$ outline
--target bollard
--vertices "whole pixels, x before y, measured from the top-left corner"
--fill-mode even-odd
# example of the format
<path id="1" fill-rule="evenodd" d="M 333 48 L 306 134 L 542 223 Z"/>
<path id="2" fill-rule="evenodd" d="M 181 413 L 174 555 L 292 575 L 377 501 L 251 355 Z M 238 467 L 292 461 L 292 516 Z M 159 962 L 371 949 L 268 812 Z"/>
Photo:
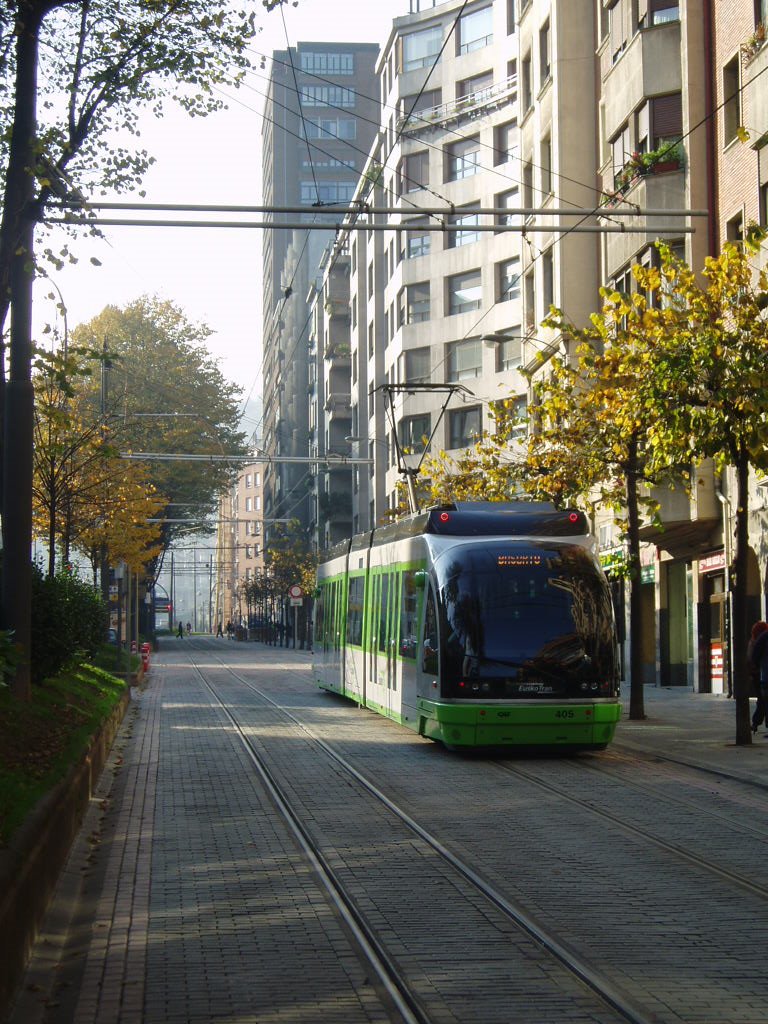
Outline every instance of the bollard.
<path id="1" fill-rule="evenodd" d="M 150 667 L 150 647 L 149 643 L 145 643 L 141 645 L 141 656 L 143 668 L 145 672 L 148 672 Z"/>

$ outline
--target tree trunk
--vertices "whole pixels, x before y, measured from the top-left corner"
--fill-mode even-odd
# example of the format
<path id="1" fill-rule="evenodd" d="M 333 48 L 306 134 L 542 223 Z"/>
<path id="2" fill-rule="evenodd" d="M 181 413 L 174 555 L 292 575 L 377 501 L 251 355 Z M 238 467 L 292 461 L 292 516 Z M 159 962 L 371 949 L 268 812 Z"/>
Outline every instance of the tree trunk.
<path id="1" fill-rule="evenodd" d="M 10 255 L 9 289 L 11 313 L 9 378 L 5 390 L 3 485 L 3 539 L 4 559 L 1 600 L 3 625 L 14 632 L 14 638 L 21 651 L 21 661 L 11 685 L 14 696 L 27 701 L 31 696 L 30 663 L 32 568 L 31 564 L 34 400 L 31 376 L 32 352 L 32 297 L 34 276 L 35 180 L 32 169 L 35 165 L 38 49 L 40 27 L 44 9 L 28 4 L 20 13 L 16 43 L 15 109 L 7 170 L 2 239 L 3 252 Z"/>
<path id="2" fill-rule="evenodd" d="M 635 440 L 630 447 L 629 468 L 627 474 L 627 537 L 629 562 L 631 569 L 629 606 L 630 610 L 629 634 L 630 638 L 630 698 L 629 717 L 633 720 L 645 719 L 642 650 L 642 640 L 644 632 L 640 566 L 640 552 L 637 459 L 637 444 Z"/>
<path id="3" fill-rule="evenodd" d="M 749 461 L 746 455 L 741 455 L 736 463 L 737 503 L 735 522 L 735 551 L 731 576 L 732 606 L 732 626 L 730 640 L 733 652 L 732 662 L 734 669 L 733 691 L 736 716 L 736 745 L 749 745 L 752 741 L 749 695 L 749 673 L 746 661 L 746 649 L 749 633 L 749 625 L 747 621 L 748 528 L 749 496 L 748 489 Z"/>

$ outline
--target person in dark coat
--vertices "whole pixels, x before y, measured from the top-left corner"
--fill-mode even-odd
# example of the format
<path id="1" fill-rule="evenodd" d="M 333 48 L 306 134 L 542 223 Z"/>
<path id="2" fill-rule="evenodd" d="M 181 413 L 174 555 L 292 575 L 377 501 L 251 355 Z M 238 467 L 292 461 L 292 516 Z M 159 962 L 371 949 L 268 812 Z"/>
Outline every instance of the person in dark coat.
<path id="1" fill-rule="evenodd" d="M 752 628 L 747 649 L 747 656 L 750 669 L 751 696 L 757 696 L 756 706 L 752 718 L 752 732 L 756 733 L 759 727 L 766 719 L 766 710 L 768 706 L 768 624 L 764 621 L 756 621 Z"/>
<path id="2" fill-rule="evenodd" d="M 183 624 L 180 620 L 178 624 L 177 637 L 179 638 L 183 638 L 184 634 Z"/>

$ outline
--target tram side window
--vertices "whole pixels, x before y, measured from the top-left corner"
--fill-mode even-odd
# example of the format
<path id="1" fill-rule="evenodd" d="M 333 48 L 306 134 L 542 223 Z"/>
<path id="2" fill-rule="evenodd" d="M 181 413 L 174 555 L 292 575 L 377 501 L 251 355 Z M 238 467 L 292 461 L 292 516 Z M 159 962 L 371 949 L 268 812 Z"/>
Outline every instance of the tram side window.
<path id="1" fill-rule="evenodd" d="M 424 641 L 422 663 L 422 671 L 431 674 L 438 674 L 438 628 L 436 606 L 434 595 L 430 587 L 427 597 L 424 630 Z"/>
<path id="2" fill-rule="evenodd" d="M 349 583 L 347 618 L 347 629 L 346 638 L 348 644 L 361 645 L 362 641 L 363 619 L 364 576 L 350 578 Z"/>
<path id="3" fill-rule="evenodd" d="M 401 577 L 401 590 L 399 636 L 398 640 L 401 657 L 412 659 L 416 658 L 418 617 L 418 592 L 415 585 L 415 572 L 411 570 L 403 573 Z"/>
<path id="4" fill-rule="evenodd" d="M 314 642 L 316 646 L 322 646 L 325 650 L 327 647 L 326 642 L 324 613 L 327 588 L 323 587 L 319 592 L 315 602 L 314 615 Z"/>
<path id="5" fill-rule="evenodd" d="M 341 650 L 341 626 L 338 624 L 341 616 L 341 605 L 342 585 L 340 579 L 334 583 L 331 595 L 331 611 L 328 617 L 328 627 L 331 632 L 330 642 L 334 650 Z"/>
<path id="6" fill-rule="evenodd" d="M 385 652 L 387 648 L 388 628 L 388 619 L 389 579 L 389 575 L 383 575 L 380 580 L 381 585 L 379 607 L 379 615 L 378 646 L 380 651 Z"/>

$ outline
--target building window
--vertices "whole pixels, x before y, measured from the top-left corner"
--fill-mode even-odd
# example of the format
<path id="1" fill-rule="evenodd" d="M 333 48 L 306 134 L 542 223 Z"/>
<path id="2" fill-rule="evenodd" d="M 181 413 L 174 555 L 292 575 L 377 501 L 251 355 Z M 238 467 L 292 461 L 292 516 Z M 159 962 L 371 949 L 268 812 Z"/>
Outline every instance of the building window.
<path id="1" fill-rule="evenodd" d="M 612 166 L 614 178 L 621 172 L 631 157 L 629 126 L 625 124 L 614 137 L 610 142 L 612 157 Z"/>
<path id="2" fill-rule="evenodd" d="M 456 410 L 449 412 L 448 424 L 449 428 L 449 449 L 465 448 L 471 446 L 479 437 L 481 433 L 481 406 L 476 406 L 468 408 Z"/>
<path id="3" fill-rule="evenodd" d="M 533 208 L 534 204 L 533 195 L 533 164 L 531 159 L 523 164 L 523 207 L 527 209 Z"/>
<path id="4" fill-rule="evenodd" d="M 399 102 L 401 115 L 404 116 L 438 106 L 442 103 L 442 97 L 441 88 L 436 89 L 425 90 L 420 93 L 412 94 L 401 97 Z"/>
<path id="5" fill-rule="evenodd" d="M 448 314 L 453 315 L 481 309 L 482 302 L 482 292 L 481 271 L 477 270 L 453 276 L 448 279 Z"/>
<path id="6" fill-rule="evenodd" d="M 743 241 L 744 235 L 743 224 L 744 226 L 743 215 L 741 212 L 726 222 L 726 239 L 731 242 L 738 242 Z"/>
<path id="7" fill-rule="evenodd" d="M 448 218 L 448 223 L 460 229 L 447 232 L 447 248 L 453 248 L 478 241 L 480 234 L 477 228 L 480 224 L 480 214 L 471 207 L 463 207 L 461 212 Z M 479 203 L 472 206 L 479 207 Z"/>
<path id="8" fill-rule="evenodd" d="M 401 66 L 403 71 L 417 70 L 433 64 L 441 49 L 443 40 L 442 26 L 436 25 L 407 35 L 402 37 L 402 49 Z"/>
<path id="9" fill-rule="evenodd" d="M 679 20 L 679 0 L 649 0 L 651 15 L 651 25 L 658 25 Z"/>
<path id="10" fill-rule="evenodd" d="M 495 204 L 497 208 L 519 209 L 520 205 L 519 188 L 515 188 L 496 195 L 495 200 Z M 522 224 L 522 215 L 509 213 L 511 214 L 496 214 L 496 224 L 500 226 L 505 226 L 518 225 Z"/>
<path id="11" fill-rule="evenodd" d="M 245 475 L 245 486 L 249 489 L 252 485 L 252 475 L 249 473 Z"/>
<path id="12" fill-rule="evenodd" d="M 312 140 L 326 138 L 346 140 L 356 140 L 357 123 L 354 118 L 320 118 L 315 121 L 307 120 L 302 123 L 302 131 L 307 139 Z"/>
<path id="13" fill-rule="evenodd" d="M 398 178 L 399 184 L 399 194 L 401 195 L 418 190 L 427 186 L 429 182 L 429 152 L 426 150 L 406 155 L 400 162 Z"/>
<path id="14" fill-rule="evenodd" d="M 353 182 L 332 182 L 320 180 L 316 182 L 305 181 L 300 183 L 300 202 L 303 204 L 319 202 L 332 203 L 342 203 L 349 202 L 355 194 L 357 184 Z"/>
<path id="15" fill-rule="evenodd" d="M 542 291 L 543 307 L 546 315 L 549 315 L 550 307 L 554 301 L 554 259 L 552 250 L 551 248 L 542 255 Z"/>
<path id="16" fill-rule="evenodd" d="M 531 108 L 533 103 L 532 74 L 531 57 L 529 53 L 522 57 L 521 66 L 521 91 L 522 109 L 524 114 Z"/>
<path id="17" fill-rule="evenodd" d="M 423 117 L 418 116 L 420 112 L 431 110 L 440 106 L 442 102 L 441 88 L 430 90 L 426 90 L 419 94 L 412 94 L 401 98 L 400 103 L 401 116 L 408 118 L 408 124 L 416 125 L 429 123 Z M 404 126 L 401 131 L 405 130 Z"/>
<path id="18" fill-rule="evenodd" d="M 410 259 L 428 255 L 431 250 L 431 235 L 430 231 L 426 229 L 427 223 L 427 219 L 419 218 L 407 222 L 410 229 L 406 233 L 406 243 L 405 252 L 406 258 Z M 424 230 L 419 230 L 417 226 L 424 224 Z"/>
<path id="19" fill-rule="evenodd" d="M 482 372 L 482 341 L 478 338 L 472 338 L 452 343 L 447 346 L 447 378 L 449 382 L 458 382 L 469 379 L 473 379 L 480 376 Z"/>
<path id="20" fill-rule="evenodd" d="M 739 89 L 739 63 L 738 56 L 734 56 L 732 60 L 723 68 L 723 144 L 727 145 L 737 137 L 737 130 L 741 121 L 741 101 Z"/>
<path id="21" fill-rule="evenodd" d="M 525 274 L 524 281 L 524 309 L 526 332 L 531 332 L 535 330 L 536 326 L 536 301 L 534 272 L 532 268 Z"/>
<path id="22" fill-rule="evenodd" d="M 350 75 L 354 74 L 354 55 L 350 53 L 332 53 L 304 51 L 300 55 L 300 67 L 302 71 L 315 74 Z"/>
<path id="23" fill-rule="evenodd" d="M 493 10 L 491 5 L 471 12 L 462 16 L 459 21 L 457 36 L 457 54 L 465 54 L 491 44 L 493 37 Z"/>
<path id="24" fill-rule="evenodd" d="M 520 334 L 520 325 L 509 330 L 509 337 L 496 341 L 496 371 L 499 372 L 512 370 L 520 367 L 522 363 L 522 340 Z"/>
<path id="25" fill-rule="evenodd" d="M 619 0 L 609 10 L 609 21 L 610 41 L 612 62 L 615 63 L 623 53 L 628 44 L 631 33 L 631 0 Z"/>
<path id="26" fill-rule="evenodd" d="M 497 264 L 497 302 L 504 302 L 520 298 L 521 292 L 520 280 L 521 274 L 521 262 L 519 257 L 515 257 Z"/>
<path id="27" fill-rule="evenodd" d="M 431 433 L 431 414 L 424 414 L 405 418 L 400 421 L 398 433 L 401 447 L 407 448 L 412 452 L 420 453 L 424 451 L 426 442 L 429 438 Z"/>
<path id="28" fill-rule="evenodd" d="M 493 85 L 493 71 L 487 71 L 480 74 L 461 80 L 456 83 L 456 96 L 457 100 L 465 99 L 478 103 L 487 98 L 492 91 Z"/>
<path id="29" fill-rule="evenodd" d="M 541 190 L 544 196 L 548 196 L 552 194 L 552 149 L 550 137 L 546 137 L 541 140 L 540 149 L 540 160 Z"/>
<path id="30" fill-rule="evenodd" d="M 523 436 L 527 433 L 528 411 L 527 396 L 521 395 L 514 398 L 512 404 L 512 418 L 513 424 L 512 433 L 512 437 L 518 437 Z"/>
<path id="31" fill-rule="evenodd" d="M 245 512 L 253 512 L 253 500 L 251 497 L 247 497 L 245 501 Z"/>
<path id="32" fill-rule="evenodd" d="M 682 94 L 678 92 L 654 98 L 651 102 L 651 133 L 652 149 L 657 150 L 667 145 L 678 143 L 683 133 L 682 120 Z M 738 64 L 735 75 L 738 89 Z M 737 91 L 737 103 L 739 102 Z"/>
<path id="33" fill-rule="evenodd" d="M 424 347 L 416 349 L 408 350 L 404 353 L 404 358 L 405 382 L 422 383 L 429 383 L 431 376 L 431 351 L 429 347 Z"/>
<path id="34" fill-rule="evenodd" d="M 516 120 L 497 126 L 494 130 L 494 165 L 499 165 L 507 162 L 517 157 L 518 153 L 518 128 Z"/>
<path id="35" fill-rule="evenodd" d="M 302 106 L 316 106 L 355 107 L 355 91 L 340 86 L 316 85 L 304 85 L 300 90 Z"/>
<path id="36" fill-rule="evenodd" d="M 549 80 L 551 76 L 551 42 L 550 23 L 548 19 L 539 31 L 539 78 L 540 88 L 544 86 Z"/>
<path id="37" fill-rule="evenodd" d="M 406 323 L 411 324 L 430 320 L 430 282 L 422 282 L 406 286 Z"/>
<path id="38" fill-rule="evenodd" d="M 445 149 L 446 181 L 460 180 L 475 175 L 481 169 L 479 164 L 480 152 L 479 136 L 475 136 L 449 144 Z"/>

